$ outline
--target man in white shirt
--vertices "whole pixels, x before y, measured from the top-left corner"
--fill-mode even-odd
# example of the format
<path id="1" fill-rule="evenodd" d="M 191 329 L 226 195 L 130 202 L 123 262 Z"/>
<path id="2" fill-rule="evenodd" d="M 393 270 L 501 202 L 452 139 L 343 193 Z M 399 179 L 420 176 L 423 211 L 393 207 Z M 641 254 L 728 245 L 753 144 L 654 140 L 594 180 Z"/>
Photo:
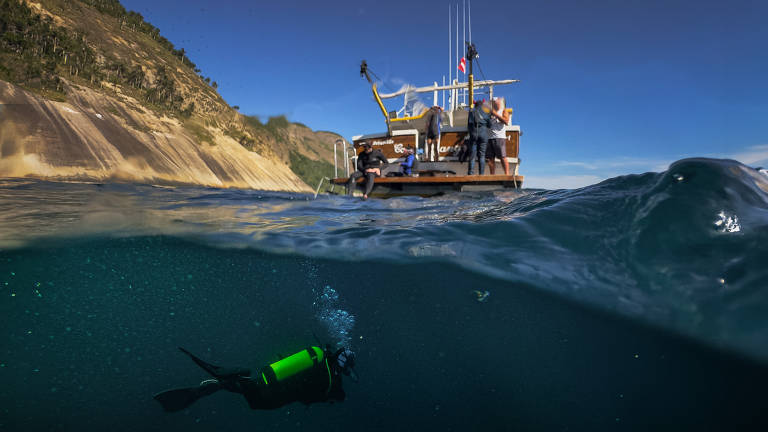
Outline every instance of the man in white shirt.
<path id="1" fill-rule="evenodd" d="M 506 135 L 505 126 L 509 124 L 511 119 L 511 114 L 504 108 L 504 100 L 500 98 L 494 98 L 493 103 L 493 109 L 491 112 L 491 124 L 489 142 L 487 153 L 487 161 L 491 176 L 495 174 L 495 159 L 498 158 L 501 160 L 505 175 L 509 177 L 510 173 L 509 164 L 507 160 L 506 149 Z"/>

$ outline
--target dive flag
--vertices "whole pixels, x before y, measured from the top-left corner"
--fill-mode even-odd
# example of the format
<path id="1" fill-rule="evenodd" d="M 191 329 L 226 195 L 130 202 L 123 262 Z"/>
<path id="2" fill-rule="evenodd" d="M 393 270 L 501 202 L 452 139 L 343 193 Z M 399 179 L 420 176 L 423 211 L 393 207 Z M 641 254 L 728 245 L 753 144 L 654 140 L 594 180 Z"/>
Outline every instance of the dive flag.
<path id="1" fill-rule="evenodd" d="M 458 68 L 462 73 L 466 73 L 466 61 L 464 57 L 462 57 L 459 63 Z"/>

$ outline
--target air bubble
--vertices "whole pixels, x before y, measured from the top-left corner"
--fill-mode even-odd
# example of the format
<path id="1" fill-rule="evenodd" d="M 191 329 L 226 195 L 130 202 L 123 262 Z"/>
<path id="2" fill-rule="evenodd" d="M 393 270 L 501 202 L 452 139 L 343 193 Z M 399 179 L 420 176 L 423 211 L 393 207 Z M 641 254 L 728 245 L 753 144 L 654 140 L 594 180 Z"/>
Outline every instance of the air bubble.
<path id="1" fill-rule="evenodd" d="M 348 346 L 351 338 L 350 333 L 355 323 L 355 316 L 338 307 L 339 293 L 329 285 L 325 285 L 317 299 L 313 304 L 316 310 L 316 316 L 327 328 L 329 333 L 336 338 L 337 345 Z"/>

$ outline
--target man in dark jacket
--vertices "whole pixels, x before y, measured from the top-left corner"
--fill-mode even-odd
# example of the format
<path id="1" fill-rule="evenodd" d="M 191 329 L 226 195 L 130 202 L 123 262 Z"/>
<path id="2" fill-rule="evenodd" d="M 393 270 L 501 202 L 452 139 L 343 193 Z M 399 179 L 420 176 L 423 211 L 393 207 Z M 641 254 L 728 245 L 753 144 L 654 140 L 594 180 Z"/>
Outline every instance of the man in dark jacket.
<path id="1" fill-rule="evenodd" d="M 485 154 L 487 149 L 490 124 L 490 107 L 483 101 L 476 101 L 468 116 L 468 120 L 469 142 L 468 146 L 469 154 L 468 175 L 473 175 L 475 161 L 479 159 L 479 174 L 483 176 L 485 165 Z"/>
<path id="2" fill-rule="evenodd" d="M 357 171 L 351 174 L 347 183 L 347 194 L 352 195 L 356 181 L 360 177 L 366 176 L 365 191 L 362 199 L 367 199 L 373 188 L 375 178 L 381 175 L 381 165 L 389 162 L 379 149 L 374 151 L 370 143 L 366 143 L 362 152 L 358 155 L 357 164 Z"/>

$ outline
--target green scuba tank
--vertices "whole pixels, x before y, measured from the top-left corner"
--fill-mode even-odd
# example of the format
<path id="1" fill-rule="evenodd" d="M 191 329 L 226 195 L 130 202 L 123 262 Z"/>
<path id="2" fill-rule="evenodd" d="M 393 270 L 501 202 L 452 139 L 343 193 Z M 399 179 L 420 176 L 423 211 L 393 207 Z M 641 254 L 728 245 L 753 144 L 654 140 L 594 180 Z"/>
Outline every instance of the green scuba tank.
<path id="1" fill-rule="evenodd" d="M 324 361 L 324 353 L 322 349 L 318 347 L 312 346 L 288 357 L 282 359 L 269 365 L 277 381 L 282 381 L 308 369 Z"/>

